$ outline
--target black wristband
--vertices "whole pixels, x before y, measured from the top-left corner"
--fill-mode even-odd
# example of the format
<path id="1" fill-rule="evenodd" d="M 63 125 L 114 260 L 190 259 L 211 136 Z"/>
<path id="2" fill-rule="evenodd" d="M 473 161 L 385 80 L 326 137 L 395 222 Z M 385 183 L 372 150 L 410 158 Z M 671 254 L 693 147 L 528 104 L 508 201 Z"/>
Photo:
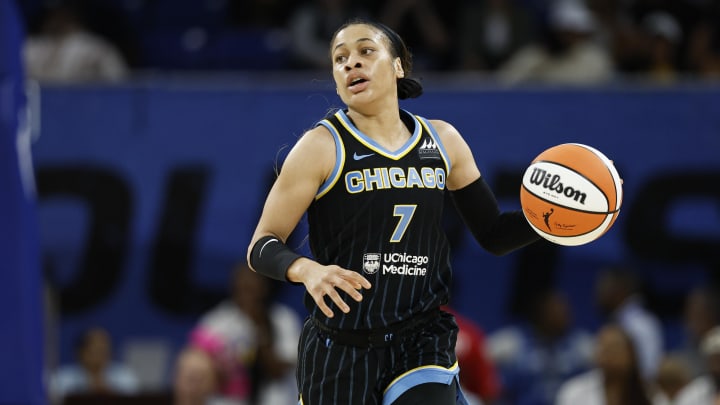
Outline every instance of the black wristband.
<path id="1" fill-rule="evenodd" d="M 264 236 L 257 241 L 253 246 L 250 256 L 250 266 L 258 273 L 273 279 L 281 281 L 288 281 L 286 274 L 289 267 L 293 262 L 303 256 L 294 252 L 275 236 Z"/>

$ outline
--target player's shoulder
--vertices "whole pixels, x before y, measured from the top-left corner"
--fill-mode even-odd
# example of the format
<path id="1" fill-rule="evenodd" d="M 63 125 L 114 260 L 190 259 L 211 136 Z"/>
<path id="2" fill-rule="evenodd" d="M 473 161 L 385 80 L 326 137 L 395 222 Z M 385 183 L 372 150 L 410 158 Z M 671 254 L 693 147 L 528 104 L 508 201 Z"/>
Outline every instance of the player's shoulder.
<path id="1" fill-rule="evenodd" d="M 461 147 L 464 143 L 463 137 L 460 133 L 450 122 L 440 119 L 428 119 L 427 121 L 434 129 L 441 142 L 451 155 L 453 155 L 455 150 Z"/>
<path id="2" fill-rule="evenodd" d="M 307 130 L 303 133 L 302 138 L 309 137 L 313 139 L 322 139 L 326 138 L 331 135 L 330 130 L 323 125 L 317 125 Z"/>
<path id="3" fill-rule="evenodd" d="M 460 136 L 459 131 L 449 122 L 445 120 L 441 119 L 427 119 L 427 121 L 435 130 L 441 137 L 454 136 Z"/>
<path id="4" fill-rule="evenodd" d="M 316 149 L 329 148 L 334 148 L 334 139 L 329 129 L 322 125 L 317 125 L 312 128 L 306 130 L 298 140 L 296 146 L 299 147 Z"/>
<path id="5" fill-rule="evenodd" d="M 290 173 L 294 175 L 301 176 L 314 173 L 321 177 L 328 176 L 335 164 L 336 158 L 336 147 L 334 138 L 328 129 L 321 125 L 309 129 L 301 135 L 289 153 L 284 162 L 283 166 L 291 168 L 293 170 L 284 170 L 280 172 L 286 176 Z"/>

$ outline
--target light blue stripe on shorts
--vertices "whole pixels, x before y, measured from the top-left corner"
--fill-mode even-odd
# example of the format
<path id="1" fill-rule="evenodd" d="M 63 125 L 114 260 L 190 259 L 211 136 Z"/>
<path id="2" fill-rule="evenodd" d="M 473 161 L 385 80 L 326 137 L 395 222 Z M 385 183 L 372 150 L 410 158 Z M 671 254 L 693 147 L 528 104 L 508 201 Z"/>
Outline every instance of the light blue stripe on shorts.
<path id="1" fill-rule="evenodd" d="M 399 376 L 389 384 L 384 393 L 382 405 L 390 405 L 409 389 L 424 383 L 439 383 L 449 385 L 456 382 L 458 389 L 458 396 L 457 405 L 467 405 L 466 401 L 459 387 L 459 367 L 457 362 L 449 368 L 434 365 L 418 367 Z"/>

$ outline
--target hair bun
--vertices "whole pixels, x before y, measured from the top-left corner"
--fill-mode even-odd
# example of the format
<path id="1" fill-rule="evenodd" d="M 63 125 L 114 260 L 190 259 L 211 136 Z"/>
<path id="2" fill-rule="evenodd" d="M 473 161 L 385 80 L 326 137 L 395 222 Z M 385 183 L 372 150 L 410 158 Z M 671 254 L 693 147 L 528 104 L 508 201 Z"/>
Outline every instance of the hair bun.
<path id="1" fill-rule="evenodd" d="M 423 94 L 423 89 L 422 85 L 418 80 L 411 78 L 401 78 L 397 80 L 397 88 L 398 98 L 401 99 L 416 98 Z"/>

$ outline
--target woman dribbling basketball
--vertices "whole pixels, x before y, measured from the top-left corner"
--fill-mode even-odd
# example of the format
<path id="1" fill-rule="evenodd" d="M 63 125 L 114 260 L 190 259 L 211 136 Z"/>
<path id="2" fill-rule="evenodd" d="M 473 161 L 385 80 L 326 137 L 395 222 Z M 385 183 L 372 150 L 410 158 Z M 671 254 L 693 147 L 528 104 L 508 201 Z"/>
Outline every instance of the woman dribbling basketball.
<path id="1" fill-rule="evenodd" d="M 298 377 L 301 404 L 448 404 L 465 403 L 457 384 L 458 367 L 454 349 L 458 328 L 452 316 L 439 308 L 447 303 L 451 283 L 450 248 L 441 223 L 445 191 L 449 190 L 464 220 L 482 246 L 495 254 L 504 254 L 540 239 L 519 211 L 501 213 L 493 193 L 482 178 L 470 150 L 458 131 L 445 121 L 426 119 L 399 108 L 399 99 L 418 96 L 423 92 L 420 83 L 411 79 L 411 57 L 401 38 L 388 27 L 374 22 L 358 21 L 343 25 L 332 38 L 330 50 L 337 93 L 348 107 L 329 115 L 301 137 L 288 156 L 267 199 L 247 255 L 253 269 L 272 278 L 303 284 L 307 291 L 304 302 L 310 314 L 301 336 Z M 310 245 L 314 259 L 299 256 L 283 244 L 306 210 L 308 215 Z"/>

